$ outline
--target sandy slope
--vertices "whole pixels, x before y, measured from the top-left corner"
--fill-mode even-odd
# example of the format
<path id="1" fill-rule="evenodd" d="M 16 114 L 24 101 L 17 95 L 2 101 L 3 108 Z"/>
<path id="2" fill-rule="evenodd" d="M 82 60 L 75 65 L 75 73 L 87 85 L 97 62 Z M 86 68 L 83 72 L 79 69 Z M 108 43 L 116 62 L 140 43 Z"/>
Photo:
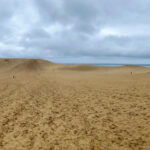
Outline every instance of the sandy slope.
<path id="1" fill-rule="evenodd" d="M 32 149 L 37 150 L 39 149 L 44 150 L 143 150 L 150 150 L 150 69 L 136 66 L 112 67 L 73 66 L 58 65 L 53 63 L 41 60 L 11 59 L 1 59 L 0 62 L 0 143 L 0 149 L 5 150 L 28 150 Z M 133 75 L 129 74 L 132 70 Z M 11 77 L 15 75 L 14 79 Z"/>

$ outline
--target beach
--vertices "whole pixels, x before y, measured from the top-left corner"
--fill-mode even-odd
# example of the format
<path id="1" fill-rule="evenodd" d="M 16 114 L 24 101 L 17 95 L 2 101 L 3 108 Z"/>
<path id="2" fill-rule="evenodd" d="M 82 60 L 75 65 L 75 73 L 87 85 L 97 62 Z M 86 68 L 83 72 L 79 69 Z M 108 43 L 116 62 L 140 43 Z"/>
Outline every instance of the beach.
<path id="1" fill-rule="evenodd" d="M 3 150 L 149 150 L 150 148 L 150 68 L 139 66 L 128 66 L 130 65 L 113 67 L 84 65 L 68 65 L 56 64 L 48 61 L 37 59 L 0 59 L 0 114 L 0 149 Z"/>

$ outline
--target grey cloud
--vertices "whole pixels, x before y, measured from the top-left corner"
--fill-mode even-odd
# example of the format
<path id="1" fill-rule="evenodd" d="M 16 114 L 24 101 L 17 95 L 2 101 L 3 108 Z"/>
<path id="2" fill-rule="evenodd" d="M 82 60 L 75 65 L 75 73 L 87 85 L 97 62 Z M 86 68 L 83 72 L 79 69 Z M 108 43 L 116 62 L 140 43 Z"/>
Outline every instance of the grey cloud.
<path id="1" fill-rule="evenodd" d="M 0 57 L 36 57 L 57 60 L 57 58 L 78 58 L 82 59 L 83 57 L 90 58 L 96 58 L 97 59 L 103 57 L 107 58 L 114 57 L 137 58 L 145 59 L 150 57 L 150 37 L 149 26 L 150 22 L 149 19 L 150 11 L 149 9 L 150 1 L 146 0 L 145 1 L 141 0 L 112 0 L 93 0 L 95 1 L 87 0 L 33 0 L 29 1 L 21 0 L 23 1 L 15 0 L 10 1 L 8 0 L 0 0 Z"/>

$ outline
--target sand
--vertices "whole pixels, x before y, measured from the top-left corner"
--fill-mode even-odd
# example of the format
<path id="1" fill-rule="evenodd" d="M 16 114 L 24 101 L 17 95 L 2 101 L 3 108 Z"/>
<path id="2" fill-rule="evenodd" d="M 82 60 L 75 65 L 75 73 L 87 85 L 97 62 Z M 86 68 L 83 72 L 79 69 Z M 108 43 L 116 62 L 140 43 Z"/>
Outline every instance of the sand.
<path id="1" fill-rule="evenodd" d="M 36 60 L 20 59 L 0 59 L 0 144 L 0 150 L 150 150 L 150 68 L 135 66 L 109 67 L 100 67 L 85 65 L 65 65 L 55 64 L 47 61 L 35 59 Z M 134 73 L 131 75 L 131 71 Z"/>

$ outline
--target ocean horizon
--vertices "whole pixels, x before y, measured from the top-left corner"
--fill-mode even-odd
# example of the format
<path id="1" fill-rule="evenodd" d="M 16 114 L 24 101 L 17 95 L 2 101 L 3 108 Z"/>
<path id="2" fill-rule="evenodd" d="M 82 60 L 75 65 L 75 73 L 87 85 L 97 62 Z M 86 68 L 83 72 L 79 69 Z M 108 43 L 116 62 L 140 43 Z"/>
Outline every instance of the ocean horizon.
<path id="1" fill-rule="evenodd" d="M 150 67 L 150 64 L 124 64 L 110 63 L 64 63 L 62 64 L 71 65 L 88 65 L 101 66 L 115 66 L 113 67 L 118 66 L 119 66 L 132 65 L 130 66 L 134 65 L 139 66 Z"/>

